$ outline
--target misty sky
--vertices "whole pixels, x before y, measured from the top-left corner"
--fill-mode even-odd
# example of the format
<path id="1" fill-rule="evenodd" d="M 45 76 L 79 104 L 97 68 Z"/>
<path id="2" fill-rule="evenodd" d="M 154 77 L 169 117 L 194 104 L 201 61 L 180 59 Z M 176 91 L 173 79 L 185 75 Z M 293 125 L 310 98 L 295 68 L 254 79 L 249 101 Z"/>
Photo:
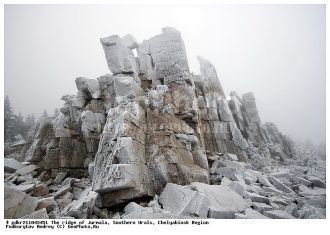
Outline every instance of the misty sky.
<path id="1" fill-rule="evenodd" d="M 39 117 L 45 108 L 51 115 L 56 107 L 60 108 L 63 103 L 60 99 L 63 94 L 76 94 L 75 78 L 79 76 L 93 78 L 109 73 L 102 47 L 98 38 L 115 34 L 122 36 L 129 33 L 135 36 L 140 42 L 160 33 L 163 26 L 173 26 L 181 32 L 186 48 L 191 71 L 199 74 L 199 67 L 196 56 L 200 55 L 208 59 L 215 65 L 222 85 L 227 95 L 234 89 L 241 95 L 250 91 L 254 92 L 262 121 L 273 121 L 281 131 L 296 139 L 303 140 L 309 138 L 314 142 L 325 141 L 325 5 L 208 5 L 176 6 L 166 5 L 162 6 L 140 5 L 85 5 L 5 5 L 5 95 L 9 95 L 16 113 L 21 112 L 25 115 L 33 112 Z"/>

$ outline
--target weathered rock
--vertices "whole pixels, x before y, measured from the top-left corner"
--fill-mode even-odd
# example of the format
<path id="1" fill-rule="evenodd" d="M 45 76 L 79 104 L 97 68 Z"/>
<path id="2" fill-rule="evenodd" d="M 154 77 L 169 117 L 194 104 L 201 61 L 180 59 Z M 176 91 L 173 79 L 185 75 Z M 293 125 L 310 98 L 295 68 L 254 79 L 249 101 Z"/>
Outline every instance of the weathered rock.
<path id="1" fill-rule="evenodd" d="M 36 208 L 38 203 L 38 199 L 30 196 L 18 190 L 11 188 L 5 186 L 4 191 L 4 218 L 7 219 L 12 219 L 19 218 L 23 216 L 31 213 L 34 212 L 35 208 Z"/>
<path id="2" fill-rule="evenodd" d="M 66 192 L 66 194 L 65 194 L 61 197 L 58 199 L 57 200 L 59 208 L 62 209 L 69 205 L 72 201 L 73 197 L 73 194 L 70 192 Z"/>
<path id="3" fill-rule="evenodd" d="M 36 196 L 53 196 L 57 202 L 48 199 L 39 206 L 47 209 L 49 218 L 120 218 L 119 214 L 108 213 L 106 208 L 128 204 L 121 218 L 266 218 L 257 211 L 265 213 L 271 208 L 276 211 L 270 217 L 287 217 L 276 210 L 286 211 L 295 217 L 300 217 L 299 208 L 302 217 L 322 217 L 319 213 L 325 216 L 325 157 L 316 156 L 312 151 L 300 151 L 292 140 L 281 133 L 273 122 L 262 124 L 253 92 L 245 94 L 241 97 L 234 91 L 227 97 L 222 87 L 214 65 L 202 57 L 198 57 L 200 64 L 200 75 L 190 74 L 184 43 L 177 29 L 166 27 L 161 33 L 139 44 L 131 34 L 120 37 L 116 35 L 100 39 L 111 74 L 107 74 L 94 79 L 76 78 L 77 95 L 66 95 L 61 98 L 65 103 L 60 110 L 61 114 L 50 118 L 43 117 L 29 133 L 25 144 L 6 148 L 5 153 L 21 161 L 27 161 L 28 167 L 12 160 L 5 159 L 5 187 L 19 188 Z M 155 197 L 147 208 L 129 202 Z M 159 201 L 170 211 L 162 209 L 155 195 L 162 193 Z M 40 176 L 36 166 L 45 171 Z M 32 191 L 30 185 L 36 185 Z"/>
<path id="4" fill-rule="evenodd" d="M 92 212 L 93 206 L 94 208 L 95 201 L 98 195 L 96 192 L 91 191 L 91 188 L 88 188 L 82 192 L 79 199 L 73 202 L 63 209 L 62 213 L 66 216 L 68 216 L 81 219 L 85 219 L 89 217 Z"/>
<path id="5" fill-rule="evenodd" d="M 245 214 L 243 214 L 235 213 L 235 219 L 269 219 L 269 218 L 263 215 L 257 211 L 254 210 L 250 208 L 248 208 L 245 210 Z"/>
<path id="6" fill-rule="evenodd" d="M 209 208 L 207 196 L 201 194 L 197 192 L 192 190 L 188 187 L 186 187 L 170 183 L 168 183 L 160 196 L 159 200 L 160 204 L 162 204 L 164 209 L 176 215 L 183 215 L 190 216 L 197 215 L 205 218 L 207 217 Z"/>
<path id="7" fill-rule="evenodd" d="M 30 214 L 24 216 L 19 219 L 49 219 L 47 212 L 45 208 L 38 210 L 33 212 Z"/>
<path id="8" fill-rule="evenodd" d="M 94 98 L 92 99 L 96 99 L 100 98 L 101 94 L 99 82 L 98 81 L 94 79 L 89 79 L 80 77 L 75 80 L 76 85 L 78 90 L 82 92 L 87 96 L 89 96 L 90 97 L 85 97 L 83 98 L 89 99 Z"/>
<path id="9" fill-rule="evenodd" d="M 268 181 L 267 177 L 263 176 L 265 175 L 259 174 L 258 177 L 258 182 L 264 186 L 271 187 L 272 187 L 272 184 Z"/>
<path id="10" fill-rule="evenodd" d="M 100 39 L 100 40 L 103 46 L 104 51 L 108 66 L 111 72 L 116 75 L 117 74 L 133 73 L 137 74 L 137 67 L 134 55 L 130 48 L 126 47 L 132 45 L 128 44 L 123 44 L 119 36 L 115 35 L 112 36 Z"/>
<path id="11" fill-rule="evenodd" d="M 235 192 L 243 197 L 245 197 L 247 194 L 246 189 L 246 185 L 244 183 L 240 182 L 235 181 L 237 182 L 232 182 L 227 185 L 230 188 Z M 222 183 L 221 185 L 223 185 Z"/>
<path id="12" fill-rule="evenodd" d="M 246 205 L 242 197 L 236 193 L 226 186 L 210 185 L 196 182 L 192 184 L 193 189 L 201 193 L 207 197 L 209 201 L 208 205 L 209 211 L 208 217 L 213 218 L 234 218 L 234 214 L 240 212 L 245 211 Z"/>
<path id="13" fill-rule="evenodd" d="M 303 178 L 298 176 L 294 176 L 293 178 L 292 176 L 292 181 L 297 184 L 301 184 L 306 186 L 308 187 L 312 186 L 312 182 Z"/>
<path id="14" fill-rule="evenodd" d="M 17 174 L 21 175 L 25 175 L 32 172 L 33 171 L 39 168 L 38 166 L 34 165 L 30 165 L 26 166 L 17 170 L 16 171 Z"/>
<path id="15" fill-rule="evenodd" d="M 47 198 L 43 198 L 39 200 L 37 205 L 36 210 L 40 210 L 44 208 L 49 212 L 55 208 L 57 208 L 57 203 L 54 199 L 53 197 L 49 197 Z"/>
<path id="16" fill-rule="evenodd" d="M 56 176 L 56 177 L 53 181 L 54 184 L 61 184 L 63 180 L 64 180 L 67 175 L 67 172 L 65 171 L 61 171 L 63 172 L 59 172 Z"/>
<path id="17" fill-rule="evenodd" d="M 253 202 L 252 205 L 255 210 L 261 213 L 264 213 L 266 211 L 273 210 L 273 207 L 269 205 L 265 204 L 267 203 Z"/>
<path id="18" fill-rule="evenodd" d="M 323 181 L 315 177 L 309 177 L 308 179 L 311 183 L 312 181 L 313 186 L 315 186 L 321 188 L 326 188 L 326 183 Z"/>
<path id="19" fill-rule="evenodd" d="M 235 168 L 225 167 L 221 167 L 217 169 L 216 169 L 215 173 L 216 173 L 223 176 L 235 181 L 239 181 L 244 182 L 243 178 L 237 173 Z"/>
<path id="20" fill-rule="evenodd" d="M 300 185 L 299 188 L 300 192 L 298 193 L 304 196 L 325 196 L 326 194 L 326 189 L 324 188 L 319 188 L 315 187 L 311 189 L 312 188 L 309 188 L 304 185 Z"/>
<path id="21" fill-rule="evenodd" d="M 18 161 L 12 158 L 4 158 L 4 169 L 6 172 L 10 172 L 12 173 L 19 169 L 23 168 L 26 166 L 22 164 Z"/>
<path id="22" fill-rule="evenodd" d="M 269 180 L 270 180 L 274 187 L 284 192 L 288 193 L 292 193 L 294 191 L 292 190 L 288 187 L 285 185 L 280 181 L 274 177 L 273 176 L 269 176 Z"/>
<path id="23" fill-rule="evenodd" d="M 121 43 L 125 46 L 130 49 L 136 49 L 134 48 L 138 47 L 138 43 L 136 39 L 134 38 L 135 37 L 129 34 L 126 35 L 121 38 Z"/>
<path id="24" fill-rule="evenodd" d="M 265 211 L 264 214 L 266 216 L 273 219 L 295 219 L 295 217 L 294 217 L 290 214 L 284 211 L 280 210 L 271 210 L 269 211 Z"/>
<path id="25" fill-rule="evenodd" d="M 303 219 L 324 219 L 326 218 L 324 214 L 323 214 L 316 208 L 310 205 L 306 204 L 298 211 L 299 216 Z"/>
<path id="26" fill-rule="evenodd" d="M 266 203 L 269 204 L 270 202 L 269 198 L 259 195 L 255 193 L 247 192 L 249 193 L 247 193 L 252 202 Z"/>
<path id="27" fill-rule="evenodd" d="M 36 184 L 20 184 L 22 185 L 18 185 L 14 187 L 15 189 L 20 191 L 23 192 L 29 192 L 33 190 L 35 185 Z"/>
<path id="28" fill-rule="evenodd" d="M 54 198 L 56 199 L 60 197 L 61 196 L 62 196 L 72 189 L 70 185 L 67 185 L 62 187 L 54 194 Z"/>

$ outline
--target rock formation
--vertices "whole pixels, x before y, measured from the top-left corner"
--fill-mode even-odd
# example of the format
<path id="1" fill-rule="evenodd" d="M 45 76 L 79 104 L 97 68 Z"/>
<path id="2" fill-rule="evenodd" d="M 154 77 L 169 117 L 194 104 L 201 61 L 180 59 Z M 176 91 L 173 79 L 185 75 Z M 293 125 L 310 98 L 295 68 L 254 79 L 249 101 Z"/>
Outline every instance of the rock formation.
<path id="1" fill-rule="evenodd" d="M 280 132 L 274 124 L 261 122 L 253 93 L 243 94 L 241 98 L 235 91 L 227 99 L 214 66 L 206 58 L 198 57 L 200 64 L 200 75 L 190 74 L 184 43 L 178 30 L 169 27 L 163 29 L 161 34 L 139 43 L 130 34 L 123 37 L 117 35 L 101 38 L 106 60 L 111 73 L 94 79 L 76 78 L 77 95 L 63 95 L 64 104 L 56 118 L 42 118 L 30 132 L 24 146 L 19 148 L 20 153 L 7 156 L 16 156 L 16 160 L 9 158 L 5 160 L 5 185 L 5 218 L 193 218 L 325 218 L 325 187 L 323 163 L 317 156 L 308 156 L 301 160 L 301 154 L 292 140 Z M 310 161 L 311 165 L 305 166 Z"/>

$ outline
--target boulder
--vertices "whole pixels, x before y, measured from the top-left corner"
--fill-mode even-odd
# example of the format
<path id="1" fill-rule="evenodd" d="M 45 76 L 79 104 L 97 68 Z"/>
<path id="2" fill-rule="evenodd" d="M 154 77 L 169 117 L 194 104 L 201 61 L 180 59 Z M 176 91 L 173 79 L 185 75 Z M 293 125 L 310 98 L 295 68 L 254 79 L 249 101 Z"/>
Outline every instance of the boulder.
<path id="1" fill-rule="evenodd" d="M 274 177 L 273 176 L 269 176 L 269 178 L 270 182 L 274 185 L 273 186 L 279 190 L 280 190 L 287 193 L 291 193 L 294 191 L 288 187 L 280 181 Z"/>
<path id="2" fill-rule="evenodd" d="M 29 174 L 30 173 L 39 168 L 38 166 L 34 165 L 30 165 L 26 166 L 17 170 L 16 171 L 17 174 L 22 176 L 23 175 Z"/>
<path id="3" fill-rule="evenodd" d="M 40 210 L 44 208 L 45 209 L 49 212 L 55 208 L 57 208 L 57 203 L 54 199 L 53 197 L 49 197 L 47 198 L 43 198 L 39 200 L 37 205 L 36 210 Z"/>
<path id="4" fill-rule="evenodd" d="M 75 81 L 78 91 L 81 91 L 84 95 L 86 99 L 96 99 L 100 98 L 101 94 L 100 85 L 98 81 L 94 79 L 90 79 L 79 77 L 75 80 Z"/>
<path id="5" fill-rule="evenodd" d="M 24 165 L 20 162 L 12 158 L 4 158 L 4 168 L 5 172 L 9 172 L 13 173 L 19 169 L 20 169 L 25 167 L 25 165 Z"/>
<path id="6" fill-rule="evenodd" d="M 253 209 L 254 209 L 259 212 L 262 213 L 264 213 L 266 211 L 273 210 L 273 207 L 265 203 L 255 202 L 252 203 Z"/>
<path id="7" fill-rule="evenodd" d="M 272 187 L 273 185 L 268 181 L 267 177 L 263 176 L 265 175 L 259 174 L 258 177 L 258 182 L 264 186 L 268 187 Z"/>
<path id="8" fill-rule="evenodd" d="M 308 177 L 308 179 L 311 183 L 312 181 L 313 186 L 321 188 L 326 188 L 326 183 L 318 178 L 316 177 Z"/>
<path id="9" fill-rule="evenodd" d="M 69 185 L 68 185 L 61 187 L 54 195 L 54 199 L 56 199 L 64 195 L 69 191 L 71 191 L 72 187 Z"/>
<path id="10" fill-rule="evenodd" d="M 269 204 L 270 202 L 269 198 L 267 197 L 265 197 L 255 193 L 247 192 L 249 193 L 247 193 L 252 202 L 266 203 Z"/>
<path id="11" fill-rule="evenodd" d="M 98 195 L 96 192 L 92 191 L 90 187 L 86 189 L 80 194 L 80 195 L 79 199 L 73 201 L 67 206 L 63 209 L 62 213 L 64 216 L 68 216 L 73 217 L 79 219 L 84 219 L 89 218 L 92 212 L 96 199 Z"/>
<path id="12" fill-rule="evenodd" d="M 310 205 L 306 204 L 299 210 L 298 209 L 299 218 L 304 219 L 324 219 L 326 218 L 325 214 L 321 213 L 321 211 L 315 207 L 314 207 Z"/>
<path id="13" fill-rule="evenodd" d="M 201 183 L 195 182 L 191 184 L 192 188 L 203 195 L 207 195 L 206 196 L 209 202 L 207 205 L 209 209 L 208 217 L 213 218 L 226 218 L 231 219 L 235 217 L 235 213 L 243 212 L 246 208 L 246 204 L 242 197 L 238 194 L 233 191 L 229 188 L 225 186 L 215 185 L 209 185 Z"/>
<path id="14" fill-rule="evenodd" d="M 264 213 L 263 214 L 268 217 L 274 219 L 295 219 L 295 217 L 288 213 L 284 211 L 280 210 L 270 210 L 268 211 L 264 211 Z"/>
<path id="15" fill-rule="evenodd" d="M 269 219 L 269 218 L 263 215 L 257 211 L 250 208 L 248 208 L 246 209 L 244 214 L 236 213 L 235 214 L 235 219 Z"/>
<path id="16" fill-rule="evenodd" d="M 29 192 L 33 190 L 35 186 L 35 184 L 23 184 L 19 185 L 12 187 L 15 188 L 17 190 L 24 192 Z"/>
<path id="17" fill-rule="evenodd" d="M 34 212 L 36 207 L 38 203 L 38 199 L 30 196 L 16 189 L 5 186 L 4 191 L 4 218 L 7 219 L 16 219 L 28 214 Z"/>
<path id="18" fill-rule="evenodd" d="M 45 208 L 38 210 L 31 213 L 20 218 L 21 219 L 49 219 L 47 212 Z"/>
<path id="19" fill-rule="evenodd" d="M 160 204 L 162 204 L 163 208 L 168 211 L 175 215 L 183 215 L 188 216 L 197 215 L 206 218 L 208 214 L 209 205 L 208 207 L 207 197 L 193 190 L 188 187 L 178 185 L 170 183 L 168 183 L 163 191 L 160 196 L 159 199 Z"/>
<path id="20" fill-rule="evenodd" d="M 133 73 L 137 74 L 137 66 L 135 58 L 133 53 L 129 47 L 134 46 L 126 39 L 130 39 L 128 37 L 124 38 L 124 43 L 122 43 L 122 39 L 117 35 L 113 35 L 105 38 L 101 38 L 100 41 L 101 42 L 110 71 L 115 75 L 118 74 L 122 74 Z"/>

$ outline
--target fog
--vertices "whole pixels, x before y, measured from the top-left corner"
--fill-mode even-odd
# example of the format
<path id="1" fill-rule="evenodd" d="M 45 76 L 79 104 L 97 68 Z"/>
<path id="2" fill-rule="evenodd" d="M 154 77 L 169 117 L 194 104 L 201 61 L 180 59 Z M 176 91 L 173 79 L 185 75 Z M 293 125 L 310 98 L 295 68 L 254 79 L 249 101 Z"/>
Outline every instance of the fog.
<path id="1" fill-rule="evenodd" d="M 63 94 L 76 94 L 75 78 L 80 76 L 92 79 L 109 72 L 99 38 L 115 34 L 123 36 L 128 33 L 134 35 L 140 42 L 160 33 L 163 26 L 173 26 L 181 32 L 186 48 L 191 71 L 199 74 L 199 67 L 196 56 L 200 55 L 208 59 L 215 65 L 222 85 L 227 95 L 234 90 L 241 94 L 252 91 L 255 95 L 260 116 L 263 122 L 270 121 L 276 123 L 280 130 L 297 140 L 311 139 L 315 143 L 325 141 L 325 5 L 205 5 L 177 6 L 165 5 L 161 6 L 141 5 L 84 5 L 5 5 L 5 95 L 9 96 L 15 113 L 21 112 L 25 115 L 32 113 L 40 116 L 45 108 L 51 114 L 64 103 L 60 99 Z"/>

